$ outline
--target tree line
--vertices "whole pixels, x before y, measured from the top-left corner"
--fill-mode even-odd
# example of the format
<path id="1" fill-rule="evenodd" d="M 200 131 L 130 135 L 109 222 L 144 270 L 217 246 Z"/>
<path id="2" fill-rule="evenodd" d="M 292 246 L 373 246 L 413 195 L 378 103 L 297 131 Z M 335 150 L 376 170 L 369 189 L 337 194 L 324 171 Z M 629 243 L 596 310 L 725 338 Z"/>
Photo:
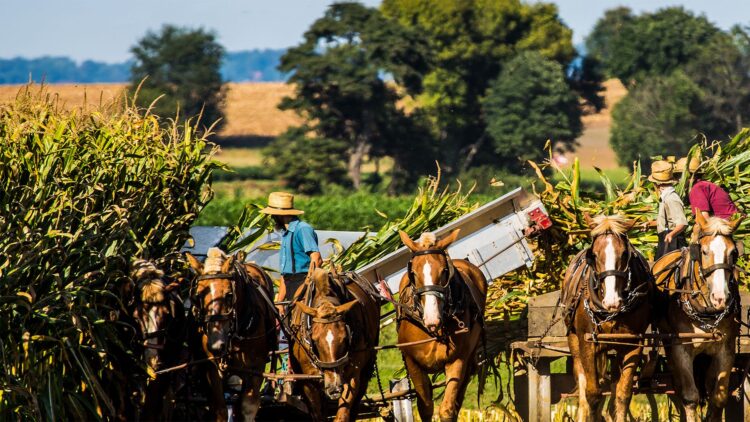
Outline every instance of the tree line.
<path id="1" fill-rule="evenodd" d="M 614 109 L 611 143 L 623 165 L 656 155 L 683 155 L 699 134 L 721 139 L 747 122 L 749 86 L 747 70 L 750 37 L 744 26 L 722 31 L 704 17 L 677 6 L 638 15 L 623 7 L 607 11 L 587 38 L 585 52 L 577 51 L 572 42 L 572 30 L 560 19 L 556 5 L 542 2 L 465 0 L 384 0 L 379 9 L 352 2 L 334 3 L 308 28 L 301 43 L 281 53 L 276 71 L 287 76 L 294 92 L 278 105 L 301 116 L 304 123 L 290 128 L 265 148 L 266 168 L 290 188 L 303 193 L 318 193 L 335 186 L 396 192 L 411 189 L 418 178 L 434 170 L 436 161 L 447 175 L 474 179 L 491 174 L 523 173 L 526 160 L 543 160 L 548 139 L 557 153 L 574 150 L 582 129 L 581 116 L 602 109 L 601 82 L 606 78 L 619 78 L 630 92 Z M 165 25 L 159 32 L 149 32 L 134 48 L 130 90 L 141 105 L 160 115 L 189 117 L 201 114 L 208 124 L 221 118 L 225 87 L 220 67 L 226 55 L 213 32 Z M 374 164 L 374 172 L 363 172 L 365 162 Z"/>
<path id="2" fill-rule="evenodd" d="M 634 14 L 629 8 L 621 7 L 606 11 L 586 40 L 587 51 L 607 77 L 619 78 L 629 91 L 627 95 L 613 110 L 613 124 L 611 142 L 621 164 L 628 165 L 638 158 L 647 163 L 654 155 L 685 155 L 691 146 L 705 137 L 710 140 L 725 140 L 745 126 L 750 118 L 750 33 L 747 26 L 736 25 L 728 30 L 721 30 L 704 16 L 695 14 L 681 7 L 664 8 L 652 13 Z"/>
<path id="3" fill-rule="evenodd" d="M 78 63 L 68 57 L 49 57 L 25 58 L 19 57 L 7 59 L 0 59 L 0 84 L 23 84 L 32 81 L 39 83 L 43 81 L 49 83 L 120 83 L 130 81 L 131 69 L 134 63 L 132 59 L 117 63 L 108 63 L 92 60 L 88 60 Z M 285 49 L 255 49 L 246 51 L 228 52 L 223 56 L 220 67 L 220 72 L 223 80 L 230 82 L 261 81 L 283 81 L 288 77 L 277 69 L 281 57 L 284 53 Z"/>

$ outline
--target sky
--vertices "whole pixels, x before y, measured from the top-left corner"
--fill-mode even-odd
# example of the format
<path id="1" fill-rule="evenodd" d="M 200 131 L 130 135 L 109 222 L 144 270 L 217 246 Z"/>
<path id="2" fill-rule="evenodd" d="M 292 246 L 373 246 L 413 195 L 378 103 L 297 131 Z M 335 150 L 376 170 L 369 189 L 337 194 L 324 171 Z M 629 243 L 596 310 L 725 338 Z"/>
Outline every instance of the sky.
<path id="1" fill-rule="evenodd" d="M 157 30 L 165 23 L 209 29 L 216 31 L 220 43 L 229 51 L 270 48 L 285 48 L 299 43 L 304 32 L 313 21 L 322 15 L 332 0 L 55 0 L 3 0 L 3 23 L 0 27 L 0 58 L 52 56 L 67 56 L 79 61 L 89 59 L 108 62 L 122 62 L 130 57 L 129 48 L 149 30 Z M 559 6 L 561 19 L 574 30 L 574 43 L 579 45 L 605 10 L 622 5 L 628 6 L 636 12 L 651 11 L 667 6 L 681 5 L 698 14 L 704 14 L 721 28 L 728 28 L 736 23 L 750 23 L 750 0 L 691 0 L 675 1 L 651 0 L 552 0 Z M 381 0 L 361 0 L 367 6 L 378 6 Z"/>

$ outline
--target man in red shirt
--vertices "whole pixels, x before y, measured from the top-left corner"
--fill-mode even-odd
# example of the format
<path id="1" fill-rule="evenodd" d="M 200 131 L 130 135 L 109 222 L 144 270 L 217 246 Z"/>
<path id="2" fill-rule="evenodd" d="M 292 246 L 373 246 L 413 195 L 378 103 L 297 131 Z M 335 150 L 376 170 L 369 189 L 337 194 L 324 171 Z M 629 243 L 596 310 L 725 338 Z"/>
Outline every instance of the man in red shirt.
<path id="1" fill-rule="evenodd" d="M 688 167 L 689 172 L 693 175 L 694 181 L 692 187 L 689 193 L 689 201 L 694 215 L 698 212 L 702 213 L 704 217 L 714 216 L 729 220 L 734 215 L 740 212 L 727 192 L 719 186 L 711 182 L 701 179 L 700 162 L 697 157 L 691 157 Z M 676 163 L 675 172 L 679 173 L 684 172 L 687 162 L 687 158 L 683 158 Z"/>

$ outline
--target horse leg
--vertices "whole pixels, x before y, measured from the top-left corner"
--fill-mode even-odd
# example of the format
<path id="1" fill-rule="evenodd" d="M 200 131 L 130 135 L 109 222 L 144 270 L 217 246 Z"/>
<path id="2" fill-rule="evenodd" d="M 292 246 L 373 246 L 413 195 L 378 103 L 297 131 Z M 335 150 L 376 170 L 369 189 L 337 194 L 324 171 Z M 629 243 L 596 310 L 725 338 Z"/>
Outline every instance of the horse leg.
<path id="1" fill-rule="evenodd" d="M 356 419 L 356 414 L 352 418 L 352 410 L 355 402 L 359 400 L 359 396 L 358 391 L 360 388 L 358 381 L 361 375 L 361 371 L 355 371 L 349 379 L 349 382 L 344 384 L 341 397 L 338 401 L 338 406 L 336 416 L 334 422 L 344 422 Z"/>
<path id="2" fill-rule="evenodd" d="M 462 359 L 458 359 L 447 364 L 445 369 L 446 377 L 446 384 L 444 398 L 440 406 L 439 412 L 441 422 L 452 421 L 456 421 L 460 410 L 460 404 L 461 400 L 459 396 L 465 389 L 466 384 L 468 384 L 469 378 L 467 375 L 467 370 L 470 365 Z M 467 359 L 474 359 L 471 355 Z"/>
<path id="3" fill-rule="evenodd" d="M 214 413 L 216 422 L 226 422 L 228 419 L 228 415 L 226 405 L 224 398 L 223 383 L 217 367 L 213 364 L 207 364 L 208 368 L 207 375 L 209 395 L 209 406 L 211 413 Z"/>
<path id="4" fill-rule="evenodd" d="M 696 421 L 697 411 L 697 405 L 700 399 L 700 395 L 695 383 L 693 372 L 693 358 L 685 345 L 672 345 L 671 350 L 667 349 L 668 359 L 672 371 L 672 375 L 681 407 L 681 419 L 690 422 Z"/>
<path id="5" fill-rule="evenodd" d="M 717 355 L 713 355 L 706 379 L 706 389 L 708 393 L 708 408 L 706 416 L 706 421 L 721 421 L 723 412 L 729 397 L 729 380 L 734 360 L 734 351 L 732 347 L 725 345 L 733 343 L 727 342 Z"/>
<path id="6" fill-rule="evenodd" d="M 260 389 L 263 381 L 263 377 L 257 375 L 249 376 L 248 385 L 244 386 L 241 401 L 241 418 L 237 418 L 245 422 L 254 421 L 260 406 Z"/>
<path id="7" fill-rule="evenodd" d="M 616 385 L 615 406 L 615 420 L 618 422 L 625 422 L 627 418 L 630 403 L 632 395 L 634 376 L 641 359 L 641 347 L 636 347 L 626 352 L 618 351 L 617 355 L 620 362 L 620 375 Z"/>
<path id="8" fill-rule="evenodd" d="M 593 346 L 584 343 L 584 346 L 592 352 L 591 356 L 582 358 L 579 337 L 575 334 L 569 334 L 568 338 L 571 354 L 573 358 L 573 368 L 576 376 L 579 396 L 577 418 L 578 422 L 587 422 L 593 420 L 592 407 L 597 408 L 598 401 L 597 398 L 598 383 L 596 379 L 596 366 L 593 354 Z M 587 378 L 587 371 L 591 375 Z"/>
<path id="9" fill-rule="evenodd" d="M 320 421 L 324 420 L 321 395 L 321 391 L 319 387 L 309 382 L 305 382 L 303 385 L 303 392 L 309 406 L 309 411 L 312 421 Z"/>
<path id="10" fill-rule="evenodd" d="M 420 419 L 424 421 L 431 421 L 434 410 L 434 404 L 432 400 L 432 385 L 430 380 L 428 374 L 424 372 L 412 358 L 408 356 L 404 356 L 407 372 L 417 395 L 417 406 Z"/>

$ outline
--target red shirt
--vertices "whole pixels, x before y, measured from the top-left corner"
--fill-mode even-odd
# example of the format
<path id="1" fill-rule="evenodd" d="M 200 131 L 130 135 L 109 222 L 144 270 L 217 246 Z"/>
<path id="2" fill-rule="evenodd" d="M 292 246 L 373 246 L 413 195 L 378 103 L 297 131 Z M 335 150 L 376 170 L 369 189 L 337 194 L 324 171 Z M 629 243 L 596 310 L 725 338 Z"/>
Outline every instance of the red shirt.
<path id="1" fill-rule="evenodd" d="M 696 214 L 697 210 L 709 212 L 709 214 L 725 219 L 731 218 L 734 214 L 740 212 L 727 192 L 715 184 L 704 180 L 698 180 L 693 186 L 689 194 L 689 199 L 692 211 Z"/>

